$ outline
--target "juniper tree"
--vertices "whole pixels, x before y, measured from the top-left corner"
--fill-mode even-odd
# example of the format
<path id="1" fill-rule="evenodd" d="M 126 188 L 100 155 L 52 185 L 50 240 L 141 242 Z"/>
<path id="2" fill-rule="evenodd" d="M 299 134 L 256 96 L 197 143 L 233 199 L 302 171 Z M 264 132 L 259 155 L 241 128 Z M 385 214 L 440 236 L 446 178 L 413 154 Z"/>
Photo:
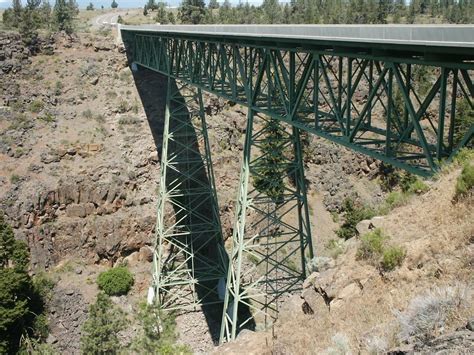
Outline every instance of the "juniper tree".
<path id="1" fill-rule="evenodd" d="M 270 24 L 281 23 L 282 15 L 282 10 L 278 0 L 264 0 L 262 4 L 262 6 L 265 16 L 265 22 Z"/>
<path id="2" fill-rule="evenodd" d="M 73 20 L 77 13 L 77 6 L 74 1 L 65 2 L 67 0 L 56 0 L 55 5 L 53 11 L 53 15 L 55 26 L 59 31 L 64 31 L 70 35 L 73 31 L 74 27 L 73 26 Z"/>
<path id="3" fill-rule="evenodd" d="M 217 9 L 219 8 L 219 4 L 217 0 L 210 0 L 209 3 L 208 8 L 211 9 Z"/>
<path id="4" fill-rule="evenodd" d="M 166 11 L 166 6 L 164 2 L 159 2 L 157 5 L 157 14 L 155 18 L 155 21 L 161 24 L 165 24 L 169 23 L 169 20 L 168 15 Z"/>
<path id="5" fill-rule="evenodd" d="M 122 310 L 113 304 L 109 296 L 102 292 L 97 295 L 96 302 L 89 307 L 89 315 L 82 328 L 81 349 L 84 354 L 116 354 L 120 349 L 120 343 L 118 337 L 118 333 L 125 328 L 126 323 L 124 315 Z"/>
<path id="6" fill-rule="evenodd" d="M 34 323 L 37 314 L 40 314 L 42 310 L 42 303 L 35 291 L 32 280 L 27 271 L 29 260 L 29 255 L 27 246 L 24 242 L 16 240 L 12 228 L 5 221 L 3 216 L 0 212 L 0 354 L 17 353 L 19 346 L 21 337 L 25 335 L 32 335 L 34 331 Z"/>
<path id="7" fill-rule="evenodd" d="M 283 128 L 281 127 L 281 123 L 273 119 L 269 119 L 264 126 L 265 135 L 260 147 L 261 153 L 261 158 L 258 164 L 255 168 L 257 175 L 254 179 L 253 183 L 256 190 L 268 196 L 273 202 L 278 204 L 282 202 L 285 186 L 284 178 L 285 170 L 283 163 L 285 159 L 284 154 Z"/>
<path id="8" fill-rule="evenodd" d="M 204 18 L 206 13 L 204 0 L 184 0 L 181 4 L 179 11 L 179 17 L 181 22 L 185 23 L 198 24 L 202 22 Z"/>

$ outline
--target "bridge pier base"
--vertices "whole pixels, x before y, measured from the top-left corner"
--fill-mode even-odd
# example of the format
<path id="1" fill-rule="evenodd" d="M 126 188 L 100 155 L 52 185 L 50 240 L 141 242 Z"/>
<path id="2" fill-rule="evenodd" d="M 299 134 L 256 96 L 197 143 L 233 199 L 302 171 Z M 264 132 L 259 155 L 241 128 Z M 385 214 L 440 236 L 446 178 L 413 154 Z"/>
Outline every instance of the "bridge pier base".
<path id="1" fill-rule="evenodd" d="M 276 318 L 278 312 L 280 297 L 284 294 L 301 290 L 302 283 L 306 276 L 306 260 L 313 257 L 309 216 L 304 175 L 302 151 L 298 128 L 282 123 L 272 118 L 256 114 L 253 110 L 249 109 L 236 212 L 235 226 L 232 238 L 232 243 L 220 337 L 220 342 L 234 340 L 240 329 L 270 326 Z"/>

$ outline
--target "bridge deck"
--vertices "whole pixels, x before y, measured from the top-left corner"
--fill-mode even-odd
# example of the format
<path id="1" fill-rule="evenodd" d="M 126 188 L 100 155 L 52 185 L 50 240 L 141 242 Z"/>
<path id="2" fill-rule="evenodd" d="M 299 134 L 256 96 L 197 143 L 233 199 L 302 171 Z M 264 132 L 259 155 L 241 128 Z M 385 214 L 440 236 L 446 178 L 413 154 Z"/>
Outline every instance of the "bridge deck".
<path id="1" fill-rule="evenodd" d="M 326 48 L 342 46 L 347 47 L 356 47 L 370 49 L 378 48 L 388 50 L 429 53 L 457 54 L 457 60 L 468 60 L 474 58 L 474 25 L 144 25 L 142 26 L 122 26 L 121 29 L 127 31 L 152 32 L 158 35 L 208 39 L 260 43 L 286 45 L 290 44 L 301 47 L 322 46 Z"/>

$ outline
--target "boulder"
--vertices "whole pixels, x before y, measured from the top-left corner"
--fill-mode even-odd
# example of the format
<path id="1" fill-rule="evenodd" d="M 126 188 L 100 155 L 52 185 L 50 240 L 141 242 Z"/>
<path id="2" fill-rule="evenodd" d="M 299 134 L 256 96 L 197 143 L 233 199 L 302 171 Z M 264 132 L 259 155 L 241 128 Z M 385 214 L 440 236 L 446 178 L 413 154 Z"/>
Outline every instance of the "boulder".
<path id="1" fill-rule="evenodd" d="M 360 236 L 368 233 L 373 230 L 381 227 L 383 221 L 383 217 L 379 216 L 376 216 L 369 220 L 364 220 L 360 222 L 356 225 L 356 229 Z"/>
<path id="2" fill-rule="evenodd" d="M 86 215 L 86 210 L 84 205 L 80 204 L 72 204 L 68 206 L 67 205 L 66 212 L 67 216 L 70 217 L 75 217 L 84 218 Z"/>

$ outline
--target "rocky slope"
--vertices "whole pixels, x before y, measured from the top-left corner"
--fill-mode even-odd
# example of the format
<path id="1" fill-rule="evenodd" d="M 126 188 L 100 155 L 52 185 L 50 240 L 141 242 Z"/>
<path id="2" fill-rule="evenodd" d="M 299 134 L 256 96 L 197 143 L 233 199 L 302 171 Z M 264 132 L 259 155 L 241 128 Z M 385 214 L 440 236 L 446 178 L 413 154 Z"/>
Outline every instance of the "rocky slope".
<path id="1" fill-rule="evenodd" d="M 264 333 L 244 333 L 237 342 L 224 345 L 217 353 L 266 353 L 297 354 L 391 353 L 395 354 L 416 353 L 471 353 L 474 349 L 474 336 L 472 325 L 474 310 L 473 296 L 474 286 L 472 275 L 474 253 L 473 196 L 453 204 L 454 187 L 460 168 L 444 173 L 426 194 L 414 197 L 404 206 L 398 207 L 386 216 L 376 217 L 369 223 L 362 223 L 360 228 L 370 225 L 382 229 L 390 238 L 390 243 L 402 247 L 407 253 L 401 266 L 392 271 L 385 271 L 360 257 L 358 253 L 361 241 L 353 238 L 345 243 L 345 252 L 338 256 L 335 263 L 327 263 L 305 281 L 303 293 L 290 298 L 285 304 L 278 320 L 271 331 Z"/>

